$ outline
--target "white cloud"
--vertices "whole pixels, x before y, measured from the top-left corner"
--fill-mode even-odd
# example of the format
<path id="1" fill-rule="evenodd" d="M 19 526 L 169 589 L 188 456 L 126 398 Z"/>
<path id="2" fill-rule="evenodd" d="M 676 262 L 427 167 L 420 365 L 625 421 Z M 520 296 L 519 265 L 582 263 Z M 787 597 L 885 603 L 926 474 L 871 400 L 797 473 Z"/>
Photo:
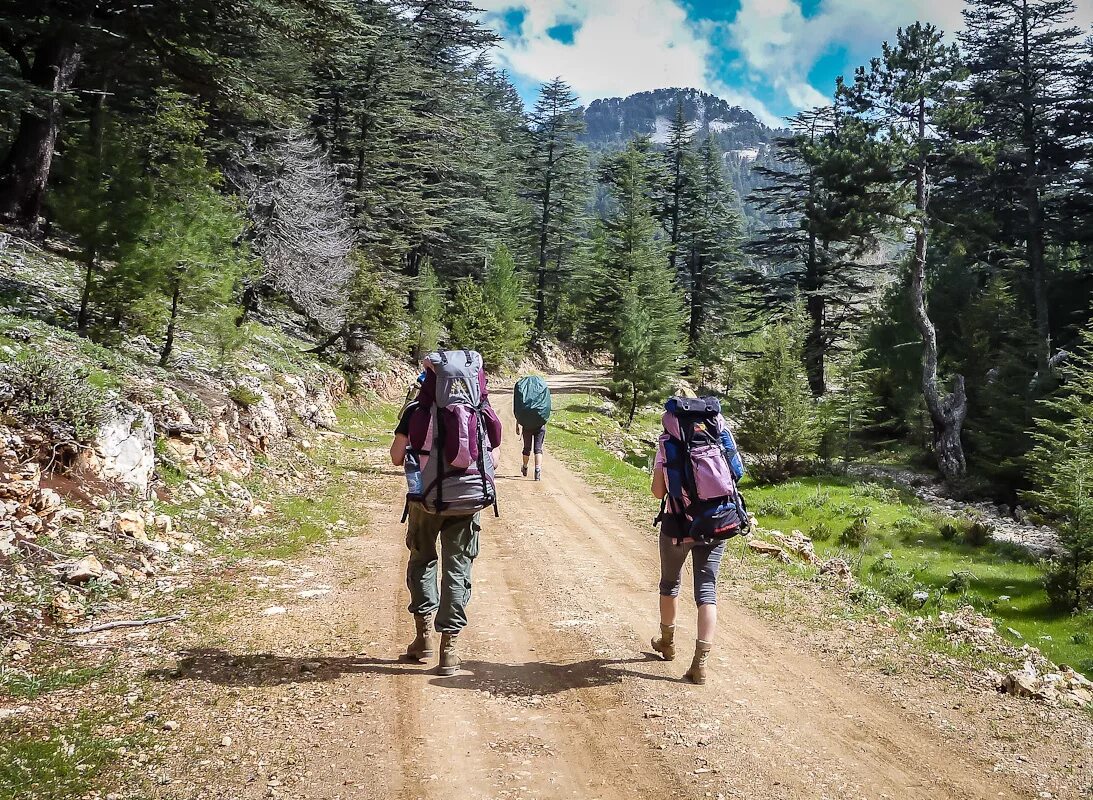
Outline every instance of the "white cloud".
<path id="1" fill-rule="evenodd" d="M 525 16 L 520 37 L 508 37 L 497 52 L 500 65 L 541 83 L 560 75 L 569 82 L 583 101 L 672 86 L 709 88 L 712 43 L 688 22 L 684 9 L 671 0 L 487 0 L 478 3 L 485 11 L 499 13 L 512 8 L 524 8 Z M 561 43 L 547 34 L 547 30 L 563 22 L 577 26 L 572 44 Z"/>
<path id="2" fill-rule="evenodd" d="M 832 48 L 842 48 L 861 64 L 878 53 L 881 41 L 893 38 L 897 29 L 919 20 L 927 20 L 949 33 L 962 27 L 961 3 L 940 0 L 823 0 L 817 11 L 808 17 L 803 14 L 798 0 L 742 0 L 740 11 L 727 28 L 729 46 L 738 51 L 751 80 L 773 86 L 796 108 L 803 109 L 827 102 L 834 86 L 813 86 L 808 79 L 809 70 Z"/>

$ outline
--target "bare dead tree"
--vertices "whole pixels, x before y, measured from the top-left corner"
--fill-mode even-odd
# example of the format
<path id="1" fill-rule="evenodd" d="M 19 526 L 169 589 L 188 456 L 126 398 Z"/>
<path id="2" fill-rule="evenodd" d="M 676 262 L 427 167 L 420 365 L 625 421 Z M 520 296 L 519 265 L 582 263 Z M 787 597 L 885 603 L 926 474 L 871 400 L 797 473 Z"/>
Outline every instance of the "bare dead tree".
<path id="1" fill-rule="evenodd" d="M 248 194 L 248 211 L 252 224 L 252 238 L 255 250 L 262 260 L 263 270 L 257 284 L 280 292 L 300 311 L 328 332 L 341 331 L 345 318 L 346 288 L 354 272 L 349 256 L 354 244 L 354 235 L 345 214 L 342 190 L 333 168 L 314 139 L 302 130 L 289 130 L 272 150 L 272 164 L 268 175 L 253 181 Z"/>

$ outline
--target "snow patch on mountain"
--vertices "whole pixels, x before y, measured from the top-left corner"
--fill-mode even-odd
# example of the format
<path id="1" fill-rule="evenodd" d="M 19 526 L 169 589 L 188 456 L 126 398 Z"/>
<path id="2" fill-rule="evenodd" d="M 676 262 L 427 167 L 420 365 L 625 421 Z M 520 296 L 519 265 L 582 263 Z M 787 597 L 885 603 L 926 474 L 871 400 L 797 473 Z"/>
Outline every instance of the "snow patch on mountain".
<path id="1" fill-rule="evenodd" d="M 758 157 L 760 152 L 758 148 L 744 148 L 726 151 L 726 156 L 733 156 L 743 162 L 750 162 L 756 160 Z"/>

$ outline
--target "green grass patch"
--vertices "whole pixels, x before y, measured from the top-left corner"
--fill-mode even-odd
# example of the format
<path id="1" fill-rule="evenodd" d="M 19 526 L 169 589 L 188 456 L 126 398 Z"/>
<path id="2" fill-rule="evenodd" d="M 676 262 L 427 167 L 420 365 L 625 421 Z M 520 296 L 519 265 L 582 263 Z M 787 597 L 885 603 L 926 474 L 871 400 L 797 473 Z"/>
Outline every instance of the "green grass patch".
<path id="1" fill-rule="evenodd" d="M 74 723 L 27 731 L 25 724 L 9 723 L 0 726 L 0 800 L 64 800 L 84 796 L 100 786 L 102 773 L 119 758 L 121 749 L 134 746 L 134 736 L 109 736 L 102 733 L 106 726 L 101 718 L 82 714 Z"/>
<path id="2" fill-rule="evenodd" d="M 0 666 L 0 689 L 10 697 L 17 699 L 34 699 L 58 690 L 79 687 L 107 674 L 112 666 L 112 661 L 104 664 L 92 666 L 51 666 L 41 671 L 26 671 L 10 667 Z"/>
<path id="3" fill-rule="evenodd" d="M 259 473 L 246 483 L 252 494 L 270 508 L 270 515 L 253 525 L 242 541 L 231 541 L 217 545 L 217 554 L 232 557 L 251 557 L 283 559 L 296 555 L 306 548 L 338 536 L 350 535 L 367 521 L 367 515 L 358 503 L 359 493 L 353 486 L 360 473 L 368 473 L 372 468 L 364 458 L 365 452 L 388 444 L 397 421 L 398 405 L 379 403 L 367 405 L 344 403 L 337 410 L 338 430 L 348 435 L 335 439 L 320 439 L 321 443 L 310 455 L 330 476 L 317 490 L 313 487 L 298 494 L 289 494 L 276 489 L 276 482 Z"/>
<path id="4" fill-rule="evenodd" d="M 968 520 L 945 516 L 924 505 L 908 489 L 825 474 L 763 487 L 745 478 L 741 489 L 763 528 L 810 533 L 820 557 L 843 556 L 850 561 L 860 581 L 891 603 L 899 603 L 912 612 L 928 614 L 969 603 L 996 619 L 1002 634 L 1016 644 L 1026 642 L 1040 648 L 1052 660 L 1093 671 L 1093 617 L 1061 613 L 1051 606 L 1043 586 L 1043 568 L 1021 548 L 983 538 L 983 530 Z M 612 441 L 619 433 L 617 419 L 603 411 L 602 399 L 592 394 L 557 397 L 550 436 L 561 458 L 583 475 L 606 498 L 626 497 L 636 504 L 635 523 L 653 515 L 658 504 L 649 494 L 651 445 L 644 457 L 622 460 L 600 447 L 600 440 Z M 659 430 L 659 415 L 649 411 L 637 420 L 631 432 L 640 440 L 654 440 Z M 1021 638 L 1006 632 L 1011 627 Z"/>

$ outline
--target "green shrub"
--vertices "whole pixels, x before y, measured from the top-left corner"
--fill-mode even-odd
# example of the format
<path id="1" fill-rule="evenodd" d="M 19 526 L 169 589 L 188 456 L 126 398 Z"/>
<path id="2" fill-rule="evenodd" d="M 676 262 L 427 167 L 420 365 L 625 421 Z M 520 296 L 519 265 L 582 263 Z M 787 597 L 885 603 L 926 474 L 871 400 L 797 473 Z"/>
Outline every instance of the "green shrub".
<path id="1" fill-rule="evenodd" d="M 1093 564 L 1086 564 L 1076 569 L 1070 559 L 1063 557 L 1048 562 L 1044 578 L 1044 587 L 1053 607 L 1066 611 L 1073 610 L 1078 604 L 1080 598 L 1093 597 Z"/>
<path id="2" fill-rule="evenodd" d="M 950 521 L 942 524 L 939 529 L 939 535 L 946 541 L 954 541 L 961 537 L 963 533 L 961 526 L 955 521 Z"/>
<path id="3" fill-rule="evenodd" d="M 1080 631 L 1073 634 L 1071 638 L 1074 644 L 1083 645 L 1090 643 L 1090 634 Z"/>
<path id="4" fill-rule="evenodd" d="M 871 524 L 870 526 L 869 515 L 861 515 L 856 518 L 841 532 L 839 542 L 843 545 L 849 547 L 860 547 L 865 544 L 867 538 L 870 532 Z"/>
<path id="5" fill-rule="evenodd" d="M 957 594 L 963 594 L 967 592 L 975 578 L 974 574 L 965 570 L 961 570 L 952 572 L 945 586 L 946 592 Z"/>
<path id="6" fill-rule="evenodd" d="M 869 570 L 875 584 L 880 593 L 902 606 L 908 608 L 919 608 L 925 603 L 920 599 L 915 598 L 915 594 L 924 590 L 913 574 L 899 568 L 890 556 L 886 556 L 873 563 Z"/>
<path id="7" fill-rule="evenodd" d="M 862 483 L 854 486 L 851 491 L 852 495 L 875 500 L 889 504 L 899 504 L 901 500 L 901 496 L 899 490 L 893 487 L 887 487 L 878 483 Z"/>
<path id="8" fill-rule="evenodd" d="M 262 398 L 260 394 L 246 386 L 242 385 L 238 385 L 230 390 L 228 394 L 229 398 L 244 408 L 249 408 L 258 404 Z"/>
<path id="9" fill-rule="evenodd" d="M 1076 666 L 1075 669 L 1087 677 L 1093 675 L 1093 658 L 1087 658 L 1079 661 Z"/>
<path id="10" fill-rule="evenodd" d="M 755 511 L 756 515 L 778 518 L 788 518 L 791 514 L 790 510 L 786 503 L 776 499 L 763 499 L 757 503 Z"/>
<path id="11" fill-rule="evenodd" d="M 964 528 L 962 538 L 965 544 L 976 547 L 980 547 L 986 544 L 991 538 L 991 529 L 988 523 L 978 520 L 974 520 L 969 522 Z"/>
<path id="12" fill-rule="evenodd" d="M 828 541 L 833 537 L 834 533 L 830 526 L 823 522 L 819 522 L 811 526 L 808 532 L 809 537 L 815 542 L 821 542 Z"/>
<path id="13" fill-rule="evenodd" d="M 0 364 L 0 414 L 9 415 L 24 424 L 41 429 L 55 439 L 69 438 L 80 443 L 86 443 L 94 438 L 106 412 L 105 393 L 88 381 L 88 371 L 44 354 L 27 352 Z"/>

